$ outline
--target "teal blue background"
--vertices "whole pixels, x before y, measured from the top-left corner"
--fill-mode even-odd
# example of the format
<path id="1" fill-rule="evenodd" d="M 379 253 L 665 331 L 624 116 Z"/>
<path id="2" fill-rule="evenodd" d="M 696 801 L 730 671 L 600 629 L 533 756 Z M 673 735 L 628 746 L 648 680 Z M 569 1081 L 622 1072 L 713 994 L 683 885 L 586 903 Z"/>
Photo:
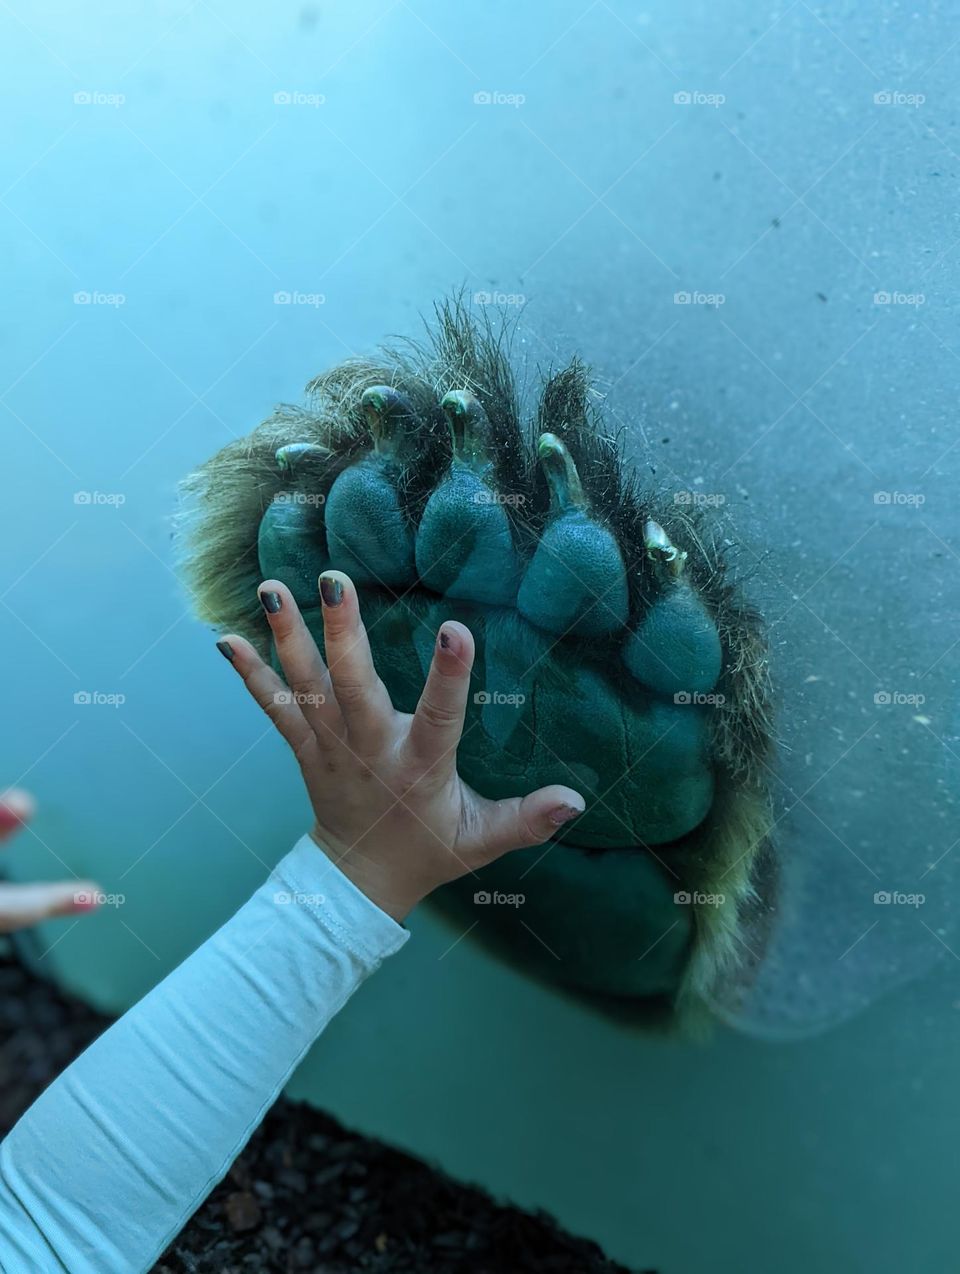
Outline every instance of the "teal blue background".
<path id="1" fill-rule="evenodd" d="M 232 911 L 307 824 L 290 759 L 234 683 L 174 577 L 171 526 L 177 479 L 333 362 L 404 331 L 450 286 L 526 297 L 515 353 L 530 374 L 577 349 L 596 367 L 612 419 L 652 480 L 710 500 L 769 621 L 781 709 L 776 796 L 785 890 L 769 958 L 729 1029 L 701 1047 L 638 1038 L 498 967 L 432 916 L 415 916 L 416 942 L 349 1007 L 293 1086 L 354 1125 L 406 1146 L 523 1203 L 543 1205 L 626 1261 L 676 1270 L 942 1271 L 955 1265 L 957 1010 L 957 651 L 958 127 L 955 107 L 960 17 L 950 6 L 755 4 L 576 2 L 450 6 L 427 0 L 323 6 L 184 3 L 71 5 L 15 0 L 0 9 L 4 146 L 0 152 L 0 410 L 4 468 L 0 601 L 6 674 L 0 774 L 36 792 L 41 814 L 6 860 L 17 878 L 94 874 L 124 905 L 36 934 L 35 958 L 65 984 L 111 1010 L 128 1005 Z M 877 890 L 925 894 L 923 906 L 875 905 Z M 126 696 L 121 707 L 74 704 L 81 690 Z M 322 305 L 275 305 L 279 291 L 324 294 Z M 123 293 L 122 306 L 75 304 L 82 292 Z M 723 305 L 676 304 L 677 292 L 723 294 Z M 123 496 L 122 506 L 74 503 L 77 491 Z M 75 93 L 124 95 L 120 106 L 74 103 Z M 923 305 L 876 303 L 876 293 L 923 294 Z M 522 105 L 474 103 L 476 92 L 525 96 Z M 321 106 L 274 103 L 281 93 L 325 95 Z M 723 95 L 722 104 L 675 103 L 676 93 Z M 923 95 L 923 104 L 876 103 L 876 93 Z"/>

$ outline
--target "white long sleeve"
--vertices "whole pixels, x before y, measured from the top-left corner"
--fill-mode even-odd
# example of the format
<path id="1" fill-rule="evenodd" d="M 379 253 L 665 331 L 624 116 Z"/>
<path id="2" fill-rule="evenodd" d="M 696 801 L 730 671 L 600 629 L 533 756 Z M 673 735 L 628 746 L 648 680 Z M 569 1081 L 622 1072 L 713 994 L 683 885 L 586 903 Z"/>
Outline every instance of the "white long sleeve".
<path id="1" fill-rule="evenodd" d="M 30 1108 L 0 1146 L 0 1262 L 5 1273 L 131 1274 L 148 1269 L 233 1162 L 311 1044 L 367 976 L 410 935 L 358 890 L 306 836 L 276 867 L 269 879 L 225 925 L 79 1057 Z"/>

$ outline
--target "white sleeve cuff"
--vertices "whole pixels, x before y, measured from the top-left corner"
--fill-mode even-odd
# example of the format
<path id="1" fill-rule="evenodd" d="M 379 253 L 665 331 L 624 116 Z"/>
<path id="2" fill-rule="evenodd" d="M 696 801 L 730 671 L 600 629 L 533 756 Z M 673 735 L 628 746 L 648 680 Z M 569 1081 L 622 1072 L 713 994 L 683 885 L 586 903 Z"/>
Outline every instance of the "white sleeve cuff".
<path id="1" fill-rule="evenodd" d="M 273 902 L 279 906 L 299 905 L 307 908 L 333 938 L 344 944 L 367 966 L 376 967 L 383 959 L 399 950 L 409 938 L 409 932 L 383 911 L 351 881 L 309 835 L 305 834 L 275 868 L 269 882 L 274 888 Z"/>

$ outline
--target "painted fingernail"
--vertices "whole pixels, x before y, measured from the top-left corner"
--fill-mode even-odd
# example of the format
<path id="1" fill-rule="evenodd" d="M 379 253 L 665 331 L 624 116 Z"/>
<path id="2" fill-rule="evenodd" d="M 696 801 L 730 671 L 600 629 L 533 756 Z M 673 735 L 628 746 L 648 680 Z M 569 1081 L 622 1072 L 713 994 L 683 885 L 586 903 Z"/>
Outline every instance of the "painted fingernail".
<path id="1" fill-rule="evenodd" d="M 320 579 L 320 589 L 322 601 L 325 605 L 333 607 L 341 604 L 343 597 L 343 585 L 339 579 L 322 575 Z"/>
<path id="2" fill-rule="evenodd" d="M 225 640 L 216 641 L 216 647 L 225 658 L 232 663 L 234 659 L 235 652 L 229 642 Z"/>
<path id="3" fill-rule="evenodd" d="M 274 591 L 265 591 L 260 594 L 260 601 L 265 611 L 270 614 L 276 614 L 282 609 L 282 600 L 280 595 Z"/>
<path id="4" fill-rule="evenodd" d="M 554 808 L 549 815 L 551 822 L 559 826 L 564 824 L 583 813 L 583 810 L 567 804 L 563 804 Z"/>

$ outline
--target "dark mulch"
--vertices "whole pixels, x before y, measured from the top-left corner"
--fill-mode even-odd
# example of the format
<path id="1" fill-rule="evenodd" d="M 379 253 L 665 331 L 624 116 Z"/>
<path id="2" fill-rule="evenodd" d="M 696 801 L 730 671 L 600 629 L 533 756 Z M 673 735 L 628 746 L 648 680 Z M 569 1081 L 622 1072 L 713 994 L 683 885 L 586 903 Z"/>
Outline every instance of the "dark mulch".
<path id="1" fill-rule="evenodd" d="M 359 1274 L 631 1274 L 626 1268 L 606 1259 L 596 1244 L 564 1234 L 549 1216 L 498 1205 L 486 1192 L 456 1183 L 422 1161 L 350 1131 L 314 1108 L 280 1099 L 229 1173 L 164 1255 L 153 1274 Z M 5 1133 L 45 1085 L 110 1022 L 30 972 L 8 953 L 0 956 L 0 1134 Z"/>

